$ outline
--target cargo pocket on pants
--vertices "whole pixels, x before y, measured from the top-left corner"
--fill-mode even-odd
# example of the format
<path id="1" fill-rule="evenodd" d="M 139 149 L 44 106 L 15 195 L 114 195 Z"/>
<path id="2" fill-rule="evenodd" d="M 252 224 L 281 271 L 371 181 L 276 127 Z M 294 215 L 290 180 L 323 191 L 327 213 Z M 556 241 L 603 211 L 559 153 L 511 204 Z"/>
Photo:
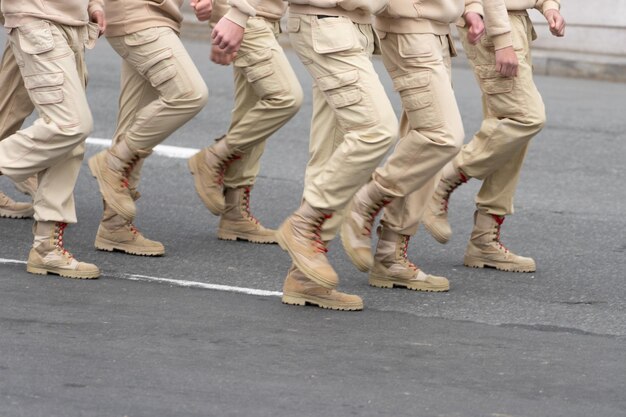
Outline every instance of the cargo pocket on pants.
<path id="1" fill-rule="evenodd" d="M 319 54 L 327 54 L 343 52 L 344 53 L 353 49 L 357 44 L 357 40 L 354 23 L 348 18 L 340 16 L 332 17 L 315 19 L 311 28 L 312 34 L 312 42 L 314 51 Z"/>
<path id="2" fill-rule="evenodd" d="M 396 76 L 393 79 L 394 89 L 400 94 L 403 107 L 407 115 L 410 124 L 413 129 L 432 130 L 442 127 L 444 123 L 438 104 L 434 100 L 432 91 L 430 89 L 431 71 L 426 69 Z"/>
<path id="3" fill-rule="evenodd" d="M 65 79 L 63 72 L 51 72 L 24 76 L 24 84 L 32 101 L 36 106 L 41 116 L 48 122 L 53 121 L 61 127 L 70 127 L 78 125 L 79 122 L 75 114 L 70 111 L 63 110 L 59 111 L 58 106 L 62 104 L 65 100 L 64 92 L 62 87 Z"/>
<path id="4" fill-rule="evenodd" d="M 63 36 L 54 25 L 46 21 L 37 21 L 16 28 L 18 35 L 20 51 L 24 54 L 29 55 L 36 61 L 51 61 L 69 56 L 73 54 L 73 52 L 65 40 L 62 40 Z"/>
<path id="5" fill-rule="evenodd" d="M 262 50 L 250 52 L 236 58 L 233 65 L 244 73 L 247 80 L 252 86 L 256 94 L 262 99 L 271 96 L 286 92 L 288 88 L 285 84 L 285 80 L 275 66 L 272 60 L 273 55 L 271 49 L 267 48 Z"/>
<path id="6" fill-rule="evenodd" d="M 482 92 L 484 93 L 488 111 L 493 116 L 499 118 L 504 118 L 525 115 L 526 111 L 523 100 L 517 86 L 515 77 L 502 77 L 496 70 L 494 65 L 481 65 L 475 67 L 479 80 Z"/>
<path id="7" fill-rule="evenodd" d="M 324 93 L 330 106 L 334 109 L 337 120 L 340 126 L 343 130 L 352 130 L 358 128 L 370 127 L 379 123 L 379 119 L 375 112 L 369 97 L 366 93 L 363 93 L 359 84 L 359 75 L 358 70 L 354 69 L 345 72 L 337 73 L 321 77 L 317 79 L 317 85 Z"/>
<path id="8" fill-rule="evenodd" d="M 63 102 L 64 95 L 61 86 L 64 81 L 64 74 L 61 72 L 55 72 L 51 73 L 47 73 L 25 76 L 24 81 L 25 86 L 30 92 L 34 104 L 42 105 L 53 104 L 57 104 Z"/>

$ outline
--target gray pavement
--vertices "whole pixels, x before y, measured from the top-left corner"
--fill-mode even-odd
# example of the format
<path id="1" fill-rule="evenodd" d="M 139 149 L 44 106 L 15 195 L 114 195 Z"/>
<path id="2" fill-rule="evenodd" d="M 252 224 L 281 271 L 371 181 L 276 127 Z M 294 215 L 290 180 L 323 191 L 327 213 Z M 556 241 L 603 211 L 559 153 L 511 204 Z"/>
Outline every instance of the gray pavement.
<path id="1" fill-rule="evenodd" d="M 453 288 L 447 295 L 368 288 L 365 276 L 350 265 L 338 241 L 332 244 L 330 257 L 342 279 L 340 288 L 364 296 L 366 311 L 351 314 L 284 306 L 276 296 L 256 296 L 128 280 L 134 275 L 279 291 L 290 261 L 277 247 L 216 240 L 217 218 L 209 214 L 196 196 L 184 160 L 154 156 L 146 162 L 136 223 L 145 234 L 166 244 L 167 255 L 162 258 L 141 258 L 95 251 L 92 244 L 101 212 L 100 193 L 84 162 L 76 190 L 79 223 L 67 229 L 66 244 L 78 258 L 99 264 L 104 276 L 94 283 L 28 275 L 23 264 L 31 242 L 31 221 L 0 219 L 0 332 L 0 416 L 315 416 L 626 416 L 626 316 L 624 271 L 626 264 L 625 213 L 626 191 L 621 183 L 626 134 L 623 112 L 626 84 L 538 76 L 537 82 L 548 108 L 548 124 L 531 146 L 516 198 L 516 213 L 505 221 L 502 239 L 512 250 L 536 258 L 539 270 L 532 275 L 463 268 L 462 256 L 471 227 L 476 180 L 459 189 L 452 198 L 450 210 L 454 235 L 449 245 L 439 245 L 421 230 L 412 241 L 409 254 L 425 271 L 449 277 Z M 299 203 L 307 154 L 307 137 L 311 110 L 309 77 L 292 53 L 288 53 L 306 93 L 302 111 L 269 141 L 253 200 L 253 211 L 267 226 L 276 227 Z M 208 107 L 167 141 L 167 145 L 200 148 L 222 134 L 228 125 L 232 100 L 231 70 L 210 64 L 205 42 L 185 42 L 206 79 L 211 95 Z M 95 121 L 94 138 L 111 138 L 115 125 L 120 60 L 103 40 L 88 56 L 90 72 L 89 98 Z M 478 128 L 481 118 L 478 92 L 470 71 L 456 68 L 453 80 L 468 136 Z M 400 104 L 379 61 L 375 62 L 396 109 Z M 0 188 L 20 200 L 7 179 L 0 177 Z M 102 148 L 89 145 L 87 158 Z"/>

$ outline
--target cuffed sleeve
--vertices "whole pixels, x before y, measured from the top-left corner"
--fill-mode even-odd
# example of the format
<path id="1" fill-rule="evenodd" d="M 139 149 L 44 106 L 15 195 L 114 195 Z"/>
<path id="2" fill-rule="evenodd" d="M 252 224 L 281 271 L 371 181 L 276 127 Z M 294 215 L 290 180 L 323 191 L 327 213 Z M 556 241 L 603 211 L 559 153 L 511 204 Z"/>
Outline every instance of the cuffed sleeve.
<path id="1" fill-rule="evenodd" d="M 228 4 L 232 7 L 231 8 L 224 17 L 240 26 L 245 28 L 247 23 L 247 19 L 256 15 L 256 7 L 259 1 L 260 0 L 228 0 Z"/>
<path id="2" fill-rule="evenodd" d="M 465 6 L 463 16 L 464 16 L 468 13 L 473 12 L 478 14 L 484 17 L 484 13 L 482 1 L 478 0 L 465 0 Z"/>
<path id="3" fill-rule="evenodd" d="M 504 0 L 483 0 L 483 4 L 485 13 L 485 23 L 487 35 L 492 39 L 496 50 L 511 46 L 513 45 L 512 38 L 510 21 L 506 5 Z"/>
<path id="4" fill-rule="evenodd" d="M 104 13 L 104 5 L 103 0 L 90 0 L 88 6 L 88 14 L 91 19 L 92 14 L 97 11 L 100 11 Z"/>
<path id="5" fill-rule="evenodd" d="M 484 12 L 483 8 L 482 1 L 478 0 L 465 0 L 465 6 L 463 14 L 455 23 L 456 26 L 461 27 L 465 27 L 466 25 L 465 19 L 465 15 L 469 13 L 476 13 L 483 17 L 484 17 Z"/>
<path id="6" fill-rule="evenodd" d="M 499 35 L 491 36 L 491 39 L 494 45 L 494 49 L 497 50 L 503 49 L 507 47 L 509 47 L 513 45 L 513 41 L 511 32 L 507 32 Z"/>
<path id="7" fill-rule="evenodd" d="M 544 15 L 548 10 L 560 10 L 560 2 L 557 0 L 546 0 L 548 1 L 544 1 L 542 5 L 541 11 Z"/>
<path id="8" fill-rule="evenodd" d="M 212 29 L 221 18 L 225 16 L 230 9 L 230 7 L 227 0 L 213 0 L 213 9 L 209 20 L 209 24 Z"/>

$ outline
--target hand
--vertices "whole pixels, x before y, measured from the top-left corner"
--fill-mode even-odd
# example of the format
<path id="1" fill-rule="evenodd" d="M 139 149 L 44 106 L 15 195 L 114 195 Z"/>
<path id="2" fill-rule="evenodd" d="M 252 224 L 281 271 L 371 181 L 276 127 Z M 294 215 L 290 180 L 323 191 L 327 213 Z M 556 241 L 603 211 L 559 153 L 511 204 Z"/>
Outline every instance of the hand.
<path id="1" fill-rule="evenodd" d="M 196 16 L 199 21 L 205 21 L 209 20 L 212 12 L 212 0 L 190 0 L 190 5 L 194 10 Z"/>
<path id="2" fill-rule="evenodd" d="M 467 33 L 468 42 L 473 45 L 477 44 L 485 32 L 485 28 L 484 23 L 482 17 L 478 13 L 474 12 L 468 12 L 464 17 L 466 25 L 468 28 L 468 35 Z"/>
<path id="3" fill-rule="evenodd" d="M 518 72 L 518 68 L 519 64 L 517 56 L 513 47 L 510 46 L 505 48 L 499 49 L 495 51 L 496 63 L 496 71 L 505 77 L 513 77 L 517 76 Z"/>
<path id="4" fill-rule="evenodd" d="M 210 58 L 212 62 L 222 65 L 228 65 L 232 63 L 236 56 L 236 52 L 229 54 L 227 53 L 216 45 L 212 45 L 211 50 L 211 54 Z"/>
<path id="5" fill-rule="evenodd" d="M 99 35 L 97 36 L 101 36 L 105 31 L 106 27 L 106 21 L 104 13 L 102 10 L 96 10 L 91 14 L 90 21 L 97 24 L 99 29 Z"/>
<path id="6" fill-rule="evenodd" d="M 554 9 L 551 9 L 545 12 L 545 17 L 549 25 L 550 30 L 552 35 L 563 38 L 566 24 L 564 19 L 558 10 Z"/>
<path id="7" fill-rule="evenodd" d="M 222 17 L 218 22 L 211 33 L 212 43 L 229 54 L 237 52 L 242 42 L 245 29 L 235 23 L 224 17 Z"/>

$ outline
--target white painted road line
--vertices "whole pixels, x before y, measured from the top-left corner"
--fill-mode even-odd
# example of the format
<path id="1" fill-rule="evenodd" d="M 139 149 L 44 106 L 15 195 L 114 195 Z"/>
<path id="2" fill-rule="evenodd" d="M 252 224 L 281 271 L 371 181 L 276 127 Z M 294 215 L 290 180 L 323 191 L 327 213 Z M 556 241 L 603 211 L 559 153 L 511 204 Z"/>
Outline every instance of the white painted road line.
<path id="1" fill-rule="evenodd" d="M 218 291 L 270 297 L 278 297 L 282 296 L 282 292 L 255 289 L 251 288 L 239 287 L 193 281 L 164 278 L 133 274 L 128 274 L 116 273 L 110 276 L 112 276 L 117 279 L 121 279 L 133 281 L 138 281 L 164 283 L 180 287 L 191 288 L 205 289 Z M 26 261 L 0 258 L 0 264 L 26 264 Z"/>
<path id="2" fill-rule="evenodd" d="M 171 284 L 182 287 L 206 289 L 228 292 L 241 293 L 250 295 L 267 296 L 282 296 L 281 292 L 262 290 L 250 288 L 230 286 L 225 285 L 205 283 L 201 282 L 164 278 L 133 274 L 121 274 L 116 276 L 116 277 L 129 280 L 154 282 Z"/>
<path id="3" fill-rule="evenodd" d="M 153 149 L 153 153 L 157 155 L 172 158 L 185 159 L 189 158 L 201 150 L 199 149 L 174 146 L 162 145 L 158 145 Z M 91 137 L 86 140 L 87 144 L 93 145 L 101 147 L 110 147 L 112 142 L 110 139 L 96 138 L 91 138 Z"/>

